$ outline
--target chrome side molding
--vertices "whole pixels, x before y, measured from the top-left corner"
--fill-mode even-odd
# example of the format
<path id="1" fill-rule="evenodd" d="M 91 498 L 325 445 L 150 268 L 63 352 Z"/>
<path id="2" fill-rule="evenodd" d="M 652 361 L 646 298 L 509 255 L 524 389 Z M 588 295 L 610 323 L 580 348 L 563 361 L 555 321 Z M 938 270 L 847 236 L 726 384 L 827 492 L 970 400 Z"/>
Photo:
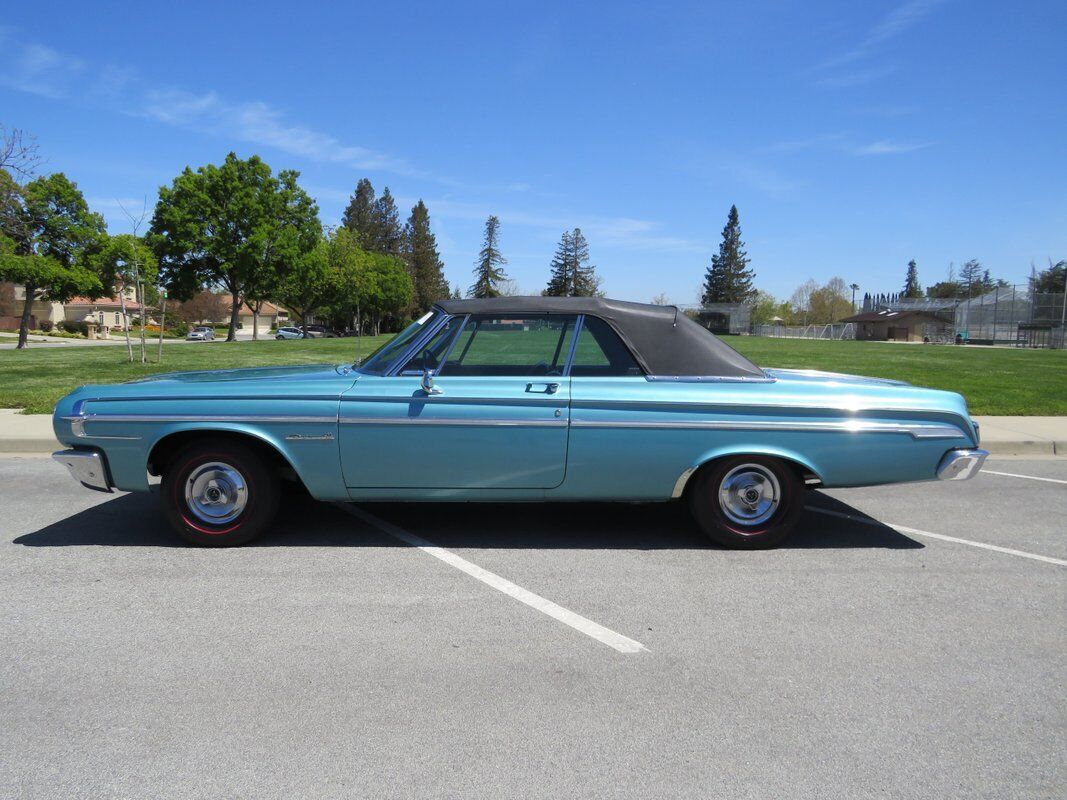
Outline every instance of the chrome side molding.
<path id="1" fill-rule="evenodd" d="M 109 493 L 113 491 L 109 476 L 105 458 L 100 452 L 84 450 L 66 450 L 53 453 L 52 458 L 68 468 L 72 476 L 76 480 L 88 488 Z"/>
<path id="2" fill-rule="evenodd" d="M 941 480 L 964 480 L 972 478 L 978 472 L 989 453 L 982 449 L 955 449 L 946 453 L 939 464 L 937 470 L 937 477 Z"/>

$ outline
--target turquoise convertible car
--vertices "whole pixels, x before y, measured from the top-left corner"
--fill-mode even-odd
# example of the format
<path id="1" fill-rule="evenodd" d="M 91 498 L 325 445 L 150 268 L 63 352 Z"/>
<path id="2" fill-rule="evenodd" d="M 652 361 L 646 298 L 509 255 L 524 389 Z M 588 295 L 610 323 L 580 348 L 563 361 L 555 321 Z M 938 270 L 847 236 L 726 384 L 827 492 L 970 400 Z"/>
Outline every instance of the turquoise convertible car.
<path id="1" fill-rule="evenodd" d="M 808 487 L 842 487 L 972 477 L 986 457 L 962 396 L 892 381 L 816 372 L 760 369 L 675 308 L 598 299 L 531 297 L 443 301 L 362 363 L 175 373 L 123 384 L 83 386 L 60 401 L 53 416 L 56 436 L 70 449 L 54 454 L 84 486 L 100 490 L 149 491 L 149 475 L 162 476 L 160 495 L 169 521 L 180 535 L 197 545 L 224 546 L 246 543 L 269 526 L 279 505 L 280 480 L 300 481 L 313 497 L 327 501 L 686 501 L 707 536 L 726 547 L 759 548 L 778 545 L 797 523 Z"/>

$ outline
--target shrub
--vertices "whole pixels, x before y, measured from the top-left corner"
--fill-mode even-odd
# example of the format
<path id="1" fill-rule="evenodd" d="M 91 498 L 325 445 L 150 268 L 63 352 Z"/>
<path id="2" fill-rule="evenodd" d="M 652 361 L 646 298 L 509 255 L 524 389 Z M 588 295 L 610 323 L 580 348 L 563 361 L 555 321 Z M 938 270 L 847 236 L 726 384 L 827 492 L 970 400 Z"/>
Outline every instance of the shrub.
<path id="1" fill-rule="evenodd" d="M 64 321 L 60 324 L 63 330 L 69 333 L 81 334 L 83 337 L 88 335 L 88 325 L 84 322 Z"/>
<path id="2" fill-rule="evenodd" d="M 51 320 L 44 320 L 40 322 L 40 328 L 43 332 L 47 333 L 53 330 L 54 324 Z"/>

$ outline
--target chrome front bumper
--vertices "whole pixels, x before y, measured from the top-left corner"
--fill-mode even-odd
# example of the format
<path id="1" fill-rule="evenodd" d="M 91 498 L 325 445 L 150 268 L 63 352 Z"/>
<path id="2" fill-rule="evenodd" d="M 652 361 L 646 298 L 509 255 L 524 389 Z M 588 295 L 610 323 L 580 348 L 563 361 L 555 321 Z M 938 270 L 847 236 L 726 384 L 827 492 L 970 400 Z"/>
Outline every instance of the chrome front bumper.
<path id="1" fill-rule="evenodd" d="M 97 491 L 112 492 L 112 485 L 110 481 L 105 457 L 100 452 L 85 450 L 66 450 L 53 453 L 52 458 L 67 467 L 74 479 L 86 487 Z"/>
<path id="2" fill-rule="evenodd" d="M 937 477 L 941 480 L 968 480 L 978 473 L 984 461 L 989 454 L 984 449 L 954 449 L 945 454 L 937 468 Z"/>

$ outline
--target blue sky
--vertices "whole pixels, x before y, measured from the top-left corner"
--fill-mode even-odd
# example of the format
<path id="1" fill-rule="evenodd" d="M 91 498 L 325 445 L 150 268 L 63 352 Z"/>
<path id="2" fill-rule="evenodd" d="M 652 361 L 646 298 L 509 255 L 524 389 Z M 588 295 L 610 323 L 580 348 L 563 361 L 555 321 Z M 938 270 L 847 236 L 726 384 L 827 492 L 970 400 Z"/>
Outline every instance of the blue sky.
<path id="1" fill-rule="evenodd" d="M 260 155 L 275 168 L 298 168 L 326 223 L 334 225 L 359 177 L 390 187 L 405 213 L 420 196 L 427 202 L 450 280 L 466 288 L 486 215 L 499 215 L 508 270 L 522 290 L 540 292 L 555 244 L 564 228 L 582 227 L 609 296 L 645 301 L 662 292 L 674 303 L 693 303 L 731 203 L 737 204 L 758 286 L 785 298 L 800 281 L 840 276 L 872 292 L 899 290 L 908 259 L 917 258 L 923 285 L 943 279 L 950 263 L 978 257 L 997 277 L 1024 282 L 1033 262 L 1067 257 L 1067 64 L 1062 45 L 1067 3 L 918 0 L 879 2 L 758 2 L 739 3 L 273 3 L 176 3 L 151 9 L 137 3 L 55 3 L 0 29 L 0 123 L 35 133 L 48 171 L 62 170 L 75 179 L 115 232 L 128 229 L 117 203 L 138 207 L 185 166 L 220 161 L 228 151 Z"/>

